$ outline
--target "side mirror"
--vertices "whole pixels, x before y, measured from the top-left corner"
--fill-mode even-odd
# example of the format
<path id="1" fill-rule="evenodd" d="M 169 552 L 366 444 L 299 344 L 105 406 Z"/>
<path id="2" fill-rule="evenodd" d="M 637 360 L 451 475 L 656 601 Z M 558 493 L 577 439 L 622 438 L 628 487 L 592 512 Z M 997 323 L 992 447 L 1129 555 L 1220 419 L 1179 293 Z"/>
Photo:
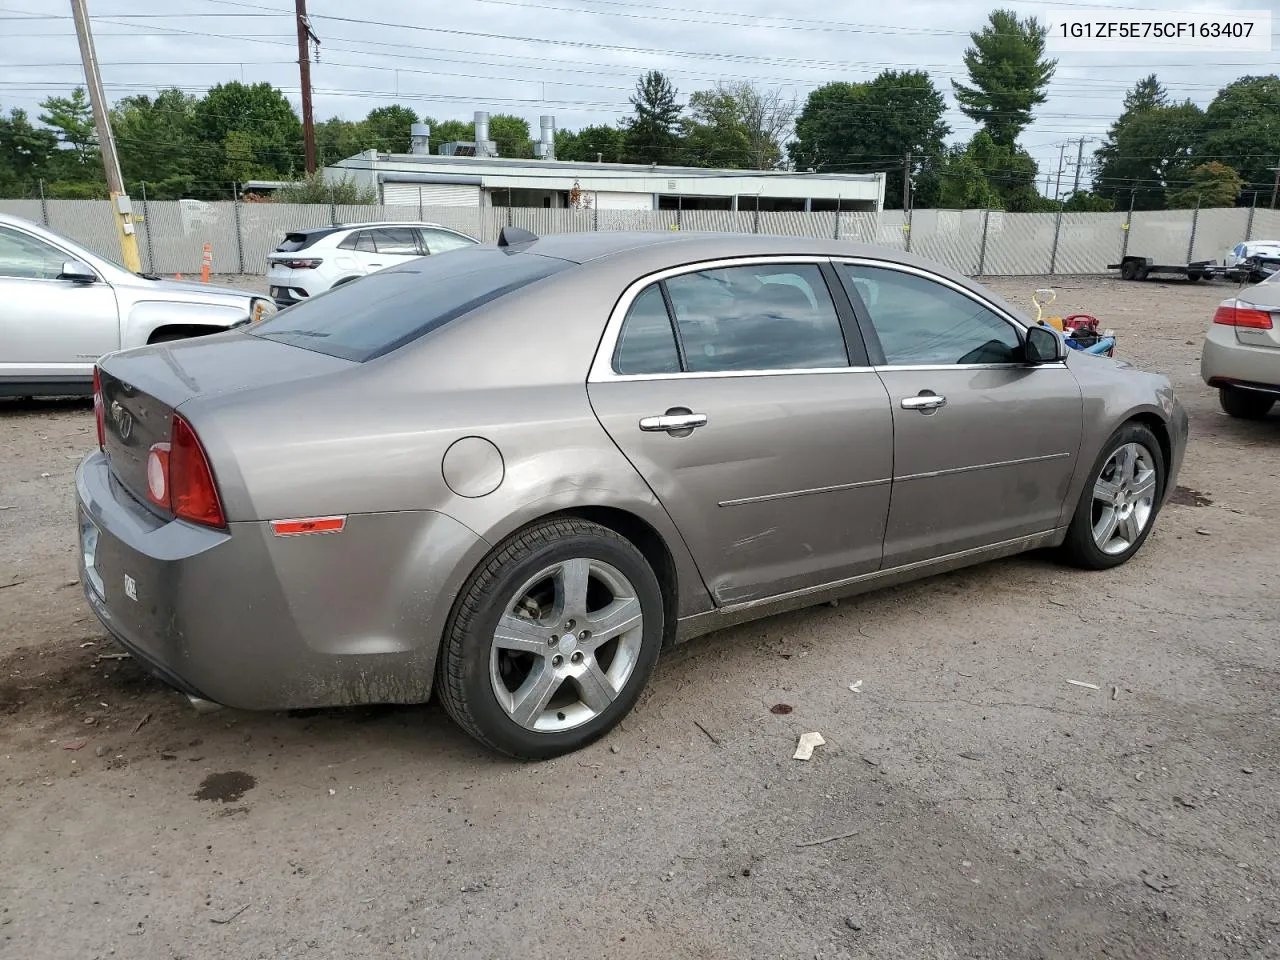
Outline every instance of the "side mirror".
<path id="1" fill-rule="evenodd" d="M 96 282 L 98 278 L 95 272 L 86 264 L 80 261 L 72 260 L 63 263 L 61 272 L 56 279 L 88 284 Z"/>
<path id="2" fill-rule="evenodd" d="M 1036 365 L 1062 361 L 1066 354 L 1066 346 L 1062 339 L 1049 327 L 1034 324 L 1028 329 L 1025 342 L 1025 356 L 1027 364 Z"/>

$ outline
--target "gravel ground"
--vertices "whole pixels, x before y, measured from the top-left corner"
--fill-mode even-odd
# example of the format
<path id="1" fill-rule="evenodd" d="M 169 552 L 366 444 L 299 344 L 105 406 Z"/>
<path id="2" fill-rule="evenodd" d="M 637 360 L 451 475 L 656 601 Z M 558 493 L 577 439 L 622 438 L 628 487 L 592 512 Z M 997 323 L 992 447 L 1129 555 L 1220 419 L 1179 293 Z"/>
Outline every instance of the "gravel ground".
<path id="1" fill-rule="evenodd" d="M 458 733 L 437 706 L 258 715 L 229 712 L 199 716 L 127 660 L 118 660 L 76 586 L 72 470 L 93 441 L 92 410 L 83 402 L 0 403 L 0 800 L 0 956 L 19 958 L 545 957 L 1252 958 L 1280 956 L 1276 855 L 1280 810 L 1280 603 L 1280 414 L 1260 424 L 1229 421 L 1197 378 L 1199 340 L 1224 287 L 1057 278 L 1061 312 L 1094 312 L 1119 331 L 1122 356 L 1171 375 L 1191 414 L 1192 437 L 1177 496 L 1135 561 L 1106 575 L 1068 571 L 1039 556 L 1023 557 L 712 635 L 668 654 L 634 714 L 606 741 L 559 761 L 523 765 L 494 757 Z M 790 760 L 798 734 L 816 729 L 828 740 L 809 764 Z M 1047 279 L 1014 277 L 991 285 L 1018 303 Z"/>

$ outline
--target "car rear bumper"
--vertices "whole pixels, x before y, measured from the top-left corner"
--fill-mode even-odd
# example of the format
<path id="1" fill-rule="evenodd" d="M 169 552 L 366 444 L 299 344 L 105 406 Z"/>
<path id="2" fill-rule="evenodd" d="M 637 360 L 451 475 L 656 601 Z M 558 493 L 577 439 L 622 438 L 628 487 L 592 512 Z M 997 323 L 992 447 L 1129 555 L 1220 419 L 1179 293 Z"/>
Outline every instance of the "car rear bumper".
<path id="1" fill-rule="evenodd" d="M 113 478 L 106 455 L 94 453 L 82 462 L 76 474 L 81 579 L 90 607 L 115 638 L 162 679 L 189 696 L 243 709 L 278 709 L 375 703 L 416 703 L 430 698 L 439 642 L 460 582 L 488 548 L 474 533 L 445 515 L 427 511 L 355 515 L 341 533 L 278 537 L 266 522 L 238 522 L 221 531 L 155 517 Z"/>
<path id="2" fill-rule="evenodd" d="M 1236 335 L 1236 328 L 1221 324 L 1214 324 L 1206 335 L 1201 358 L 1201 377 L 1208 385 L 1216 387 L 1229 385 L 1265 392 L 1280 392 L 1280 348 L 1241 343 Z"/>

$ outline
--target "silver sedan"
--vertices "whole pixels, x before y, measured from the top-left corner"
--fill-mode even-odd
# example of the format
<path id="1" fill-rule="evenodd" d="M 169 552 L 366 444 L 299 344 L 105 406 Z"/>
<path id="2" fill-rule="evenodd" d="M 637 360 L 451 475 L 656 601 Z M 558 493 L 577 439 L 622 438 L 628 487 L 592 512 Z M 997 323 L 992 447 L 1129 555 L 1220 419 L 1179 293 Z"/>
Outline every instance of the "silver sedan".
<path id="1" fill-rule="evenodd" d="M 498 245 L 459 250 L 374 274 L 260 323 L 209 338 L 118 353 L 101 363 L 96 397 L 101 445 L 77 472 L 82 579 L 91 607 L 123 645 L 198 704 L 263 709 L 427 700 L 434 691 L 465 730 L 498 750 L 528 759 L 558 755 L 599 738 L 631 709 L 665 646 L 732 624 L 1036 548 L 1056 548 L 1068 563 L 1097 570 L 1125 562 L 1144 544 L 1183 460 L 1188 421 L 1165 377 L 1075 351 L 976 284 L 913 256 L 848 243 L 735 235 L 569 235 L 541 239 L 509 229 Z"/>
<path id="2" fill-rule="evenodd" d="M 89 394 L 95 362 L 100 356 L 124 348 L 175 340 L 220 331 L 276 312 L 274 302 L 242 291 L 135 274 L 32 222 L 0 213 L 0 396 L 48 394 Z"/>

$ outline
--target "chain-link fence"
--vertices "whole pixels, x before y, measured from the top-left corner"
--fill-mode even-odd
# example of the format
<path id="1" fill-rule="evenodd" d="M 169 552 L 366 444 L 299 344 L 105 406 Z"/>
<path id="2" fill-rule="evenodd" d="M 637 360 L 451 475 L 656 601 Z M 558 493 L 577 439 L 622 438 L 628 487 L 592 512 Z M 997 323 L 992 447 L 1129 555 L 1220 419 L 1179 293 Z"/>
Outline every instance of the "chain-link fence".
<path id="1" fill-rule="evenodd" d="M 698 210 L 620 210 L 501 207 L 441 207 L 178 201 L 135 202 L 143 269 L 162 274 L 199 272 L 205 243 L 212 247 L 214 273 L 265 274 L 267 257 L 288 232 L 327 225 L 381 221 L 427 221 L 464 232 L 484 242 L 494 242 L 505 225 L 518 226 L 538 234 L 603 231 L 718 231 L 847 240 L 910 251 L 969 275 L 1099 274 L 1127 253 L 1168 264 L 1221 259 L 1231 247 L 1243 240 L 1280 238 L 1280 211 L 1238 208 L 1122 213 L 1016 213 L 976 210 L 885 211 L 880 213 Z M 118 243 L 108 200 L 0 200 L 0 211 L 38 222 L 108 258 L 119 259 Z"/>

